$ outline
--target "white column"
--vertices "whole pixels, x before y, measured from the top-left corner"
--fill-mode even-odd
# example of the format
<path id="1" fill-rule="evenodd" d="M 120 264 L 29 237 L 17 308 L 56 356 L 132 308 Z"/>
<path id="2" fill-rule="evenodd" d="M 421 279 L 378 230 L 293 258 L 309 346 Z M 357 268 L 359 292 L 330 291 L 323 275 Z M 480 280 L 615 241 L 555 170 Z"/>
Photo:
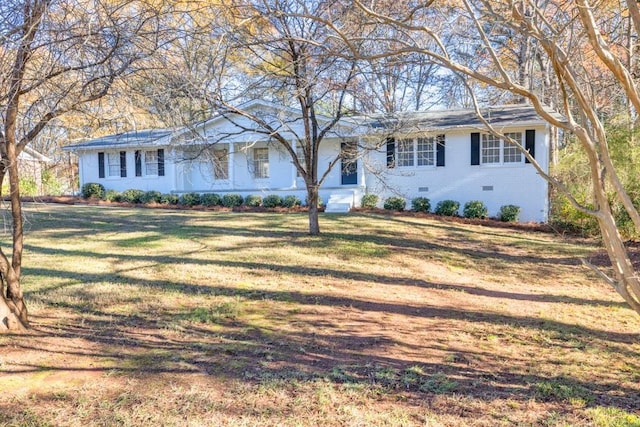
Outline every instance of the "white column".
<path id="1" fill-rule="evenodd" d="M 297 170 L 294 163 L 293 164 L 293 159 L 291 159 L 291 167 L 292 171 L 291 172 L 292 176 L 291 177 L 292 181 L 291 188 L 295 189 L 296 187 L 297 189 Z M 294 138 L 291 143 L 291 147 L 294 153 L 297 155 L 297 142 Z"/>
<path id="2" fill-rule="evenodd" d="M 235 167 L 235 144 L 230 142 L 228 146 L 228 176 L 231 189 L 235 188 L 235 179 L 234 175 Z"/>

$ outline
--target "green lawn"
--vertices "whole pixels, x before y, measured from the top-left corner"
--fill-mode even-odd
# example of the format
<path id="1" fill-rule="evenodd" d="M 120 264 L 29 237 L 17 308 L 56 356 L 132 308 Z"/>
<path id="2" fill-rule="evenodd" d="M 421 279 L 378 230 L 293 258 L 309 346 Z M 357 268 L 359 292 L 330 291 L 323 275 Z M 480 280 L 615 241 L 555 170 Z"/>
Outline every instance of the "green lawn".
<path id="1" fill-rule="evenodd" d="M 115 208 L 34 204 L 28 205 L 23 280 L 33 327 L 27 336 L 0 335 L 0 425 L 101 425 L 358 426 L 379 425 L 474 426 L 529 425 L 552 426 L 640 426 L 640 317 L 627 308 L 618 295 L 579 264 L 579 257 L 592 257 L 598 249 L 595 241 L 561 238 L 552 234 L 443 222 L 421 218 L 356 214 L 321 216 L 322 237 L 308 237 L 306 214 L 239 213 Z"/>

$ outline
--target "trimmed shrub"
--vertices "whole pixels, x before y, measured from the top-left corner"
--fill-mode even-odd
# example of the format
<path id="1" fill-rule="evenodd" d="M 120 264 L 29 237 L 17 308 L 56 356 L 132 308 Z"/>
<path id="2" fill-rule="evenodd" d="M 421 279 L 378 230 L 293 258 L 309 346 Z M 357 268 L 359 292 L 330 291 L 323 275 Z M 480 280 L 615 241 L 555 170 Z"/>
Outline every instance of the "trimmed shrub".
<path id="1" fill-rule="evenodd" d="M 482 201 L 476 201 L 470 201 L 465 204 L 463 210 L 463 216 L 466 218 L 478 218 L 482 219 L 487 218 L 488 214 L 488 210 Z"/>
<path id="2" fill-rule="evenodd" d="M 293 195 L 286 195 L 282 200 L 282 206 L 286 208 L 292 208 L 301 205 L 301 201 L 297 196 Z"/>
<path id="3" fill-rule="evenodd" d="M 120 202 L 122 198 L 121 193 L 115 190 L 109 190 L 105 191 L 104 200 L 111 202 Z"/>
<path id="4" fill-rule="evenodd" d="M 135 189 L 128 189 L 124 191 L 123 191 L 121 195 L 121 201 L 129 203 L 141 203 L 141 199 L 144 194 L 144 191 Z"/>
<path id="5" fill-rule="evenodd" d="M 200 197 L 200 204 L 207 207 L 218 206 L 222 205 L 222 199 L 218 194 L 212 193 L 205 193 L 207 194 L 202 194 Z"/>
<path id="6" fill-rule="evenodd" d="M 140 202 L 144 204 L 157 203 L 159 203 L 162 195 L 159 191 L 152 190 L 143 193 L 140 198 Z"/>
<path id="7" fill-rule="evenodd" d="M 457 216 L 460 206 L 459 202 L 452 200 L 443 200 L 438 202 L 434 211 L 435 214 L 445 216 Z"/>
<path id="8" fill-rule="evenodd" d="M 262 205 L 262 197 L 259 195 L 247 195 L 245 199 L 245 205 L 251 207 L 258 207 Z"/>
<path id="9" fill-rule="evenodd" d="M 513 205 L 502 205 L 500 209 L 498 217 L 501 221 L 508 222 L 517 222 L 521 209 L 519 206 Z"/>
<path id="10" fill-rule="evenodd" d="M 81 192 L 83 198 L 87 199 L 91 198 L 98 199 L 102 199 L 105 194 L 105 188 L 102 184 L 96 183 L 87 183 L 82 186 Z"/>
<path id="11" fill-rule="evenodd" d="M 384 206 L 383 204 L 384 209 L 389 210 L 402 211 L 404 210 L 406 206 L 406 200 L 400 197 L 388 197 L 384 202 Z"/>
<path id="12" fill-rule="evenodd" d="M 282 206 L 282 198 L 278 195 L 272 194 L 274 195 L 267 195 L 263 200 L 263 206 L 267 208 L 271 208 L 278 207 Z"/>
<path id="13" fill-rule="evenodd" d="M 200 198 L 200 194 L 196 193 L 186 193 L 181 195 L 179 201 L 181 205 L 189 207 L 195 206 L 200 204 L 201 202 Z"/>
<path id="14" fill-rule="evenodd" d="M 243 202 L 243 198 L 240 194 L 236 194 L 233 193 L 229 194 L 225 194 L 222 198 L 222 205 L 225 207 L 233 208 L 234 207 L 241 206 Z"/>
<path id="15" fill-rule="evenodd" d="M 377 195 L 373 194 L 364 194 L 361 201 L 361 206 L 364 208 L 370 208 L 372 209 L 377 207 L 378 202 L 379 198 Z"/>
<path id="16" fill-rule="evenodd" d="M 428 198 L 424 197 L 417 197 L 412 200 L 412 208 L 414 211 L 421 212 L 430 212 L 431 208 L 430 200 Z"/>
<path id="17" fill-rule="evenodd" d="M 174 194 L 162 194 L 160 198 L 160 202 L 161 204 L 170 205 L 178 205 L 180 200 L 179 196 Z"/>

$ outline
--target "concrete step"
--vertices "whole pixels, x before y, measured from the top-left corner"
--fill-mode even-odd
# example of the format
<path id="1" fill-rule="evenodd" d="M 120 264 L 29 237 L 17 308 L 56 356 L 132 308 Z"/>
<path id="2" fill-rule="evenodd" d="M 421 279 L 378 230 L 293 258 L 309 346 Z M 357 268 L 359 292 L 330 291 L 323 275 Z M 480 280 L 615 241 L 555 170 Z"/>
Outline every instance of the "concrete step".
<path id="1" fill-rule="evenodd" d="M 341 203 L 329 202 L 326 207 L 324 212 L 327 213 L 347 213 L 350 211 L 351 207 L 351 203 Z"/>

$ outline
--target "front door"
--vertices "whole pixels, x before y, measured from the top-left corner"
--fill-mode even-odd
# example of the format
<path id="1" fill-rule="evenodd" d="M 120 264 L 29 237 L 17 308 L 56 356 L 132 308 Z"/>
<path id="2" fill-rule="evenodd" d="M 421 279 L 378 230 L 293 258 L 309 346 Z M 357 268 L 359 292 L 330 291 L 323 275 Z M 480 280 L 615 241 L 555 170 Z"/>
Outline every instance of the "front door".
<path id="1" fill-rule="evenodd" d="M 355 185 L 358 183 L 357 170 L 357 147 L 355 142 L 343 142 L 341 145 L 341 170 L 342 172 L 341 185 Z"/>

